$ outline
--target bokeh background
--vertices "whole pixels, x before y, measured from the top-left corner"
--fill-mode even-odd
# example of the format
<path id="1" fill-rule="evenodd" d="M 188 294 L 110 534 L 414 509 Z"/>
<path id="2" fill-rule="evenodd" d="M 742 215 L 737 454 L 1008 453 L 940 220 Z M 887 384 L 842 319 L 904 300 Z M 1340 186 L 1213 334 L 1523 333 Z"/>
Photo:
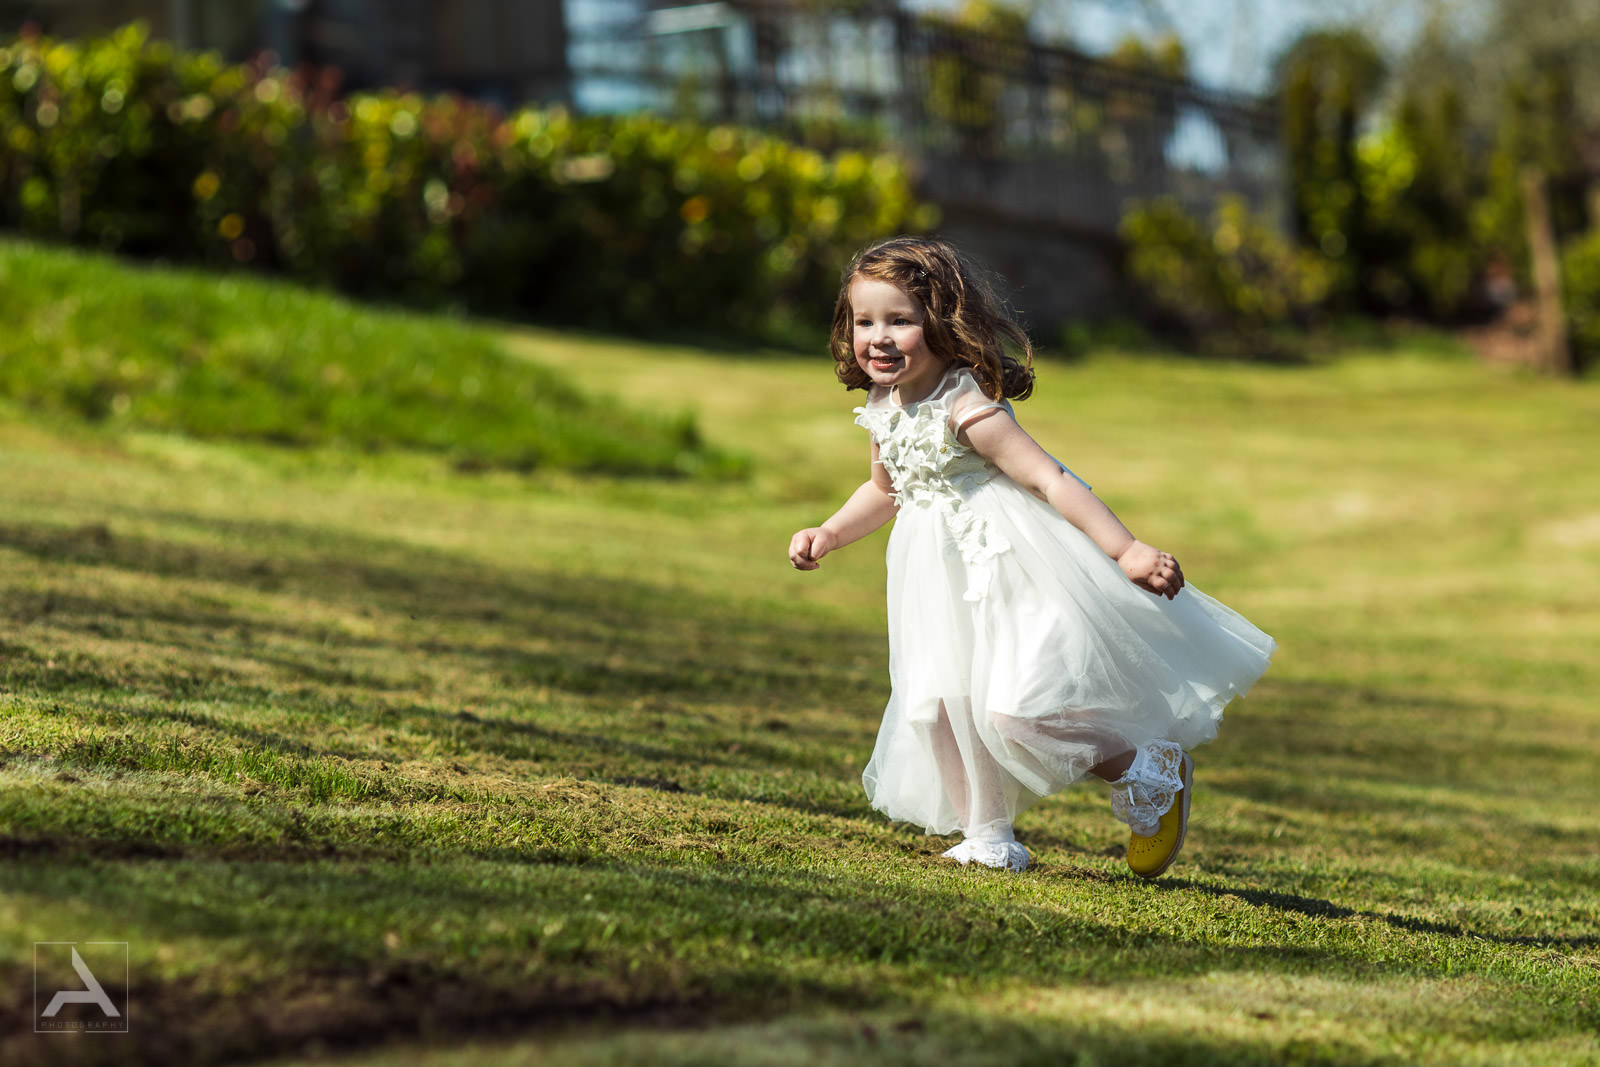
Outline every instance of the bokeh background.
<path id="1" fill-rule="evenodd" d="M 636 330 L 736 330 L 745 338 L 797 342 L 851 250 L 883 232 L 939 229 L 1000 271 L 1042 342 L 1082 343 L 1064 327 L 1122 319 L 1157 328 L 1190 347 L 1247 357 L 1294 358 L 1307 344 L 1300 331 L 1350 316 L 1395 317 L 1453 327 L 1500 325 L 1478 340 L 1498 354 L 1573 374 L 1596 348 L 1600 247 L 1592 237 L 1597 159 L 1592 13 L 1585 4 L 1420 3 L 1362 7 L 1074 2 L 904 4 L 868 0 L 676 4 L 629 0 L 451 4 L 7 2 L 0 16 L 18 35 L 5 53 L 3 225 L 21 233 L 141 256 L 275 272 L 367 297 Z"/>

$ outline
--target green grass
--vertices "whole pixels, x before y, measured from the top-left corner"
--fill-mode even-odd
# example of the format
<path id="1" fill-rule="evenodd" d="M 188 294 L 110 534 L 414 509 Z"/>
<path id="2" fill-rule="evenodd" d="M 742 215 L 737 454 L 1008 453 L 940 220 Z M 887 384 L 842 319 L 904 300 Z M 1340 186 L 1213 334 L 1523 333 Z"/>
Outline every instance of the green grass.
<path id="1" fill-rule="evenodd" d="M 783 558 L 789 532 L 824 516 L 866 472 L 866 443 L 823 356 L 785 361 L 521 330 L 507 351 L 639 407 L 695 408 L 708 437 L 752 456 L 747 482 L 581 478 L 557 469 L 462 478 L 427 456 L 265 448 L 140 431 L 89 432 L 0 410 L 0 1063 L 218 1063 L 250 1058 L 366 1065 L 1020 1063 L 1587 1064 L 1600 1057 L 1600 811 L 1597 807 L 1600 514 L 1592 471 L 1600 392 L 1427 356 L 1353 354 L 1328 366 L 1290 371 L 1104 352 L 1074 365 L 1047 364 L 1022 420 L 1103 494 L 1140 535 L 1177 552 L 1193 581 L 1245 613 L 1283 644 L 1272 670 L 1199 756 L 1194 819 L 1183 861 L 1154 885 L 1130 877 L 1101 789 L 1077 788 L 1031 809 L 1017 827 L 1037 865 L 1021 876 L 947 866 L 933 840 L 868 811 L 858 781 L 886 691 L 881 534 L 801 576 Z M 33 941 L 127 940 L 133 1005 L 128 1036 L 33 1035 Z"/>
<path id="2" fill-rule="evenodd" d="M 182 433 L 199 438 L 249 440 L 300 446 L 337 444 L 353 450 L 420 450 L 446 454 L 462 467 L 556 468 L 617 474 L 739 474 L 744 462 L 703 443 L 692 415 L 661 408 L 633 409 L 575 390 L 558 368 L 509 361 L 497 332 L 441 317 L 369 310 L 342 299 L 243 274 L 216 276 L 184 271 L 134 269 L 103 257 L 0 240 L 0 334 L 6 338 L 0 365 L 0 394 L 36 409 L 112 425 Z"/>

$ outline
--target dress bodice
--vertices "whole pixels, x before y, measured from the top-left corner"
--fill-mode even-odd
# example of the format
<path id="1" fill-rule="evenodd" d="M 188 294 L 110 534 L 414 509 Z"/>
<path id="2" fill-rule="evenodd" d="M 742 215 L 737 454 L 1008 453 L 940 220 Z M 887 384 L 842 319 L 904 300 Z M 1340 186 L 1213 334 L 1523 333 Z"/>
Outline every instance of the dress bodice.
<path id="1" fill-rule="evenodd" d="M 903 517 L 908 510 L 923 513 L 949 534 L 945 543 L 958 552 L 967 565 L 969 583 L 965 598 L 976 601 L 986 596 L 991 568 L 988 562 L 1011 547 L 973 502 L 978 490 L 999 478 L 1009 490 L 993 498 L 988 506 L 1016 507 L 1031 497 L 971 447 L 960 442 L 958 433 L 982 413 L 997 409 L 1014 418 L 1010 403 L 985 396 L 969 367 L 954 363 L 925 398 L 901 406 L 887 387 L 873 386 L 866 404 L 854 409 L 857 424 L 867 429 L 878 446 L 878 457 L 894 487 L 894 496 Z M 1088 489 L 1088 484 L 1056 460 L 1062 471 Z"/>
<path id="2" fill-rule="evenodd" d="M 976 601 L 987 594 L 990 571 L 987 562 L 1011 547 L 982 515 L 967 504 L 968 494 L 1002 474 L 971 447 L 961 443 L 956 434 L 968 421 L 985 411 L 1000 407 L 1009 412 L 1009 405 L 986 398 L 967 367 L 952 366 L 928 396 L 905 406 L 896 403 L 890 390 L 874 386 L 866 405 L 855 408 L 856 423 L 867 429 L 878 446 L 878 457 L 894 486 L 894 496 L 903 513 L 909 508 L 932 513 L 950 536 L 948 541 L 967 564 L 969 583 L 965 598 Z"/>
<path id="3" fill-rule="evenodd" d="M 867 405 L 855 408 L 856 423 L 869 431 L 878 446 L 878 456 L 894 486 L 898 504 L 928 507 L 958 501 L 963 493 L 997 476 L 1000 472 L 972 448 L 960 442 L 956 433 L 965 423 L 986 410 L 1010 406 L 985 397 L 968 368 L 957 365 L 948 370 L 928 396 L 904 406 L 896 403 L 889 389 L 873 387 Z"/>

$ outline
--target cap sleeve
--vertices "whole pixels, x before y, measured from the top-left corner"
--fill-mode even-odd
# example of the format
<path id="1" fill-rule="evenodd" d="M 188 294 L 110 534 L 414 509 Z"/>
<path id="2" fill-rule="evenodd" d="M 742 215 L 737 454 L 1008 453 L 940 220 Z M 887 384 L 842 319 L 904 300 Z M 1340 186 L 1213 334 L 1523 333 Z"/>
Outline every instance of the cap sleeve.
<path id="1" fill-rule="evenodd" d="M 991 400 L 982 390 L 971 371 L 963 367 L 953 374 L 950 389 L 947 395 L 947 407 L 951 432 L 956 435 L 981 414 L 998 409 L 1010 413 L 1010 406 L 1004 401 Z"/>
<path id="2" fill-rule="evenodd" d="M 1009 402 L 992 400 L 983 392 L 970 370 L 962 368 L 950 376 L 952 380 L 948 394 L 949 423 L 952 434 L 958 434 L 982 414 L 994 410 L 1002 411 L 1014 419 L 1016 414 Z M 1075 480 L 1086 489 L 1092 489 L 1089 483 L 1077 475 L 1052 455 L 1050 457 L 1064 473 Z"/>

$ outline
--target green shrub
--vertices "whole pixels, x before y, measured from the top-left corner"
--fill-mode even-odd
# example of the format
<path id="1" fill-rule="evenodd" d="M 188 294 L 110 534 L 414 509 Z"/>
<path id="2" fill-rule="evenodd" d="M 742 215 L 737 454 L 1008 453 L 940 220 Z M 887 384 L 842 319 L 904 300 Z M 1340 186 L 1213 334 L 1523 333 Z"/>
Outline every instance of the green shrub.
<path id="1" fill-rule="evenodd" d="M 1562 257 L 1562 278 L 1563 298 L 1574 356 L 1580 366 L 1592 366 L 1600 354 L 1600 229 L 1595 229 L 1566 245 Z"/>
<path id="2" fill-rule="evenodd" d="M 1281 119 L 1281 139 L 1290 187 L 1290 229 L 1305 246 L 1321 251 L 1333 267 L 1334 299 L 1347 303 L 1360 297 L 1370 262 L 1377 252 L 1358 160 L 1357 133 L 1364 117 L 1379 95 L 1385 80 L 1385 63 L 1377 47 L 1358 29 L 1315 28 L 1302 35 L 1278 60 L 1273 77 Z"/>
<path id="3" fill-rule="evenodd" d="M 218 264 L 247 263 L 367 296 L 635 328 L 731 329 L 744 337 L 826 319 L 841 267 L 859 246 L 885 233 L 926 228 L 933 216 L 912 197 L 907 171 L 895 157 L 848 152 L 829 157 L 747 130 L 678 125 L 654 117 L 574 117 L 560 110 L 525 110 L 506 116 L 456 98 L 385 92 L 336 99 L 327 85 L 263 66 L 225 66 L 215 56 L 178 53 L 135 26 L 77 45 L 33 36 L 0 47 L 0 225 L 106 249 Z"/>
<path id="4" fill-rule="evenodd" d="M 1478 220 L 1487 191 L 1481 146 L 1475 142 L 1461 85 L 1468 76 L 1453 45 L 1428 27 L 1415 45 L 1407 63 L 1390 72 L 1378 46 L 1358 29 L 1313 29 L 1296 41 L 1277 64 L 1276 85 L 1290 189 L 1290 227 L 1303 247 L 1324 257 L 1333 271 L 1332 305 L 1364 312 L 1421 314 L 1437 320 L 1460 320 L 1484 313 L 1478 281 L 1492 253 Z"/>
<path id="5" fill-rule="evenodd" d="M 1127 248 L 1126 268 L 1157 320 L 1182 332 L 1190 341 L 1221 352 L 1252 358 L 1283 356 L 1282 328 L 1304 326 L 1329 297 L 1334 274 L 1322 258 L 1289 245 L 1266 221 L 1252 215 L 1241 198 L 1221 198 L 1209 223 L 1194 218 L 1169 199 L 1134 208 L 1125 215 L 1120 229 Z"/>
<path id="6" fill-rule="evenodd" d="M 1389 121 L 1359 139 L 1358 166 L 1367 213 L 1367 241 L 1363 287 L 1368 308 L 1383 310 L 1421 312 L 1438 321 L 1456 321 L 1483 311 L 1477 285 L 1491 254 L 1491 244 L 1474 224 L 1474 213 L 1486 192 L 1466 131 L 1460 99 L 1453 85 L 1408 86 Z"/>

